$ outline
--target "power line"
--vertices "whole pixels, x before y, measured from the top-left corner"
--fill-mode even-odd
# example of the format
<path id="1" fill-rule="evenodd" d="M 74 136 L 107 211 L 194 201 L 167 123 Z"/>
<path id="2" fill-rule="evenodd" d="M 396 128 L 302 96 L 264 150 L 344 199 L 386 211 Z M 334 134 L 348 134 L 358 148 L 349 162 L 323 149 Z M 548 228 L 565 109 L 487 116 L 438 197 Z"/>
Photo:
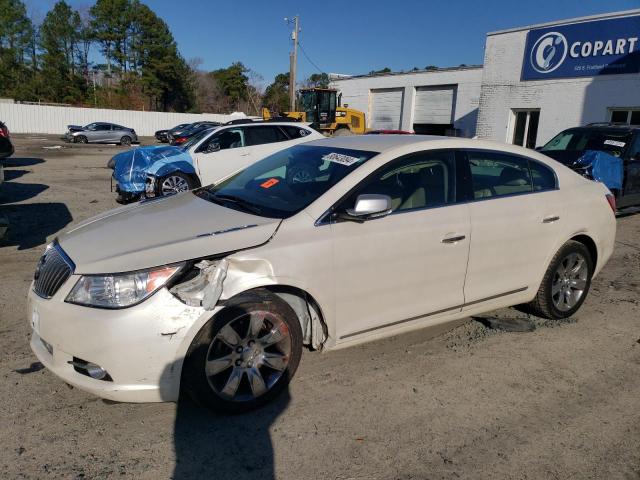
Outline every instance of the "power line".
<path id="1" fill-rule="evenodd" d="M 318 71 L 318 72 L 322 74 L 325 73 L 316 63 L 314 63 L 308 55 L 302 44 L 303 43 L 298 42 L 298 44 L 302 52 L 305 57 Z"/>

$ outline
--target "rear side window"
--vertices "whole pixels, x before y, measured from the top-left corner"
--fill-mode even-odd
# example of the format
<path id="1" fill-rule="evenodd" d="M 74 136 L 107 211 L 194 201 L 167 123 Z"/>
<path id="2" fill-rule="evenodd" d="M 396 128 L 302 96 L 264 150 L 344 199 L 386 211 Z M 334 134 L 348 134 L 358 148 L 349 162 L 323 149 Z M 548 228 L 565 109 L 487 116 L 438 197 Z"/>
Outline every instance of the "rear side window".
<path id="1" fill-rule="evenodd" d="M 533 184 L 533 191 L 541 191 L 552 190 L 557 187 L 555 173 L 548 167 L 532 160 L 529 163 Z"/>
<path id="2" fill-rule="evenodd" d="M 307 130 L 301 127 L 291 126 L 281 126 L 281 127 L 286 133 L 289 137 L 291 139 L 296 139 L 301 138 L 307 136 L 310 132 Z"/>
<path id="3" fill-rule="evenodd" d="M 527 159 L 497 152 L 469 151 L 468 156 L 472 178 L 473 194 L 475 199 L 491 198 L 524 193 L 533 192 L 533 184 Z"/>
<path id="4" fill-rule="evenodd" d="M 246 136 L 246 142 L 248 146 L 251 146 L 279 142 L 288 140 L 284 133 L 276 126 L 261 126 L 255 127 L 246 128 L 245 132 Z"/>

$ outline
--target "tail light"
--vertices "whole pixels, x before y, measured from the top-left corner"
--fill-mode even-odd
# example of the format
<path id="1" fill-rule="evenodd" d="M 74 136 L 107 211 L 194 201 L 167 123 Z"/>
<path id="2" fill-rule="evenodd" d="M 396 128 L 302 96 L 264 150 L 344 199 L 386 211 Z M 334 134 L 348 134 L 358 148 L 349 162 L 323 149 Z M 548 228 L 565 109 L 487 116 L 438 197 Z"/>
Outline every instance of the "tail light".
<path id="1" fill-rule="evenodd" d="M 606 198 L 615 216 L 615 214 L 617 209 L 616 204 L 616 200 L 614 195 L 612 194 L 606 194 Z"/>
<path id="2" fill-rule="evenodd" d="M 0 128 L 0 137 L 4 137 L 8 138 L 9 136 L 9 132 L 7 127 L 5 126 L 1 127 Z"/>
<path id="3" fill-rule="evenodd" d="M 176 144 L 180 144 L 185 142 L 188 139 L 185 137 L 178 137 L 174 139 L 174 143 Z"/>

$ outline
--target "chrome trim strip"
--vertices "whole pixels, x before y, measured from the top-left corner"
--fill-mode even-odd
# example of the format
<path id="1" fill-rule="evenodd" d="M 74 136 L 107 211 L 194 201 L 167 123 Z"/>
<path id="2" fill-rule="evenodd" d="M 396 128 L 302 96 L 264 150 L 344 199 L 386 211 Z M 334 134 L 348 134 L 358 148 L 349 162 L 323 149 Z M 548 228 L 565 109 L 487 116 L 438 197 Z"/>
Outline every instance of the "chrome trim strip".
<path id="1" fill-rule="evenodd" d="M 411 321 L 436 315 L 450 311 L 461 309 L 465 307 L 473 305 L 494 299 L 528 290 L 528 287 L 523 287 L 518 289 L 488 297 L 478 300 L 447 308 L 425 314 L 412 317 L 405 319 L 382 325 L 347 334 L 339 337 L 340 340 L 376 330 L 393 326 Z"/>
<path id="2" fill-rule="evenodd" d="M 253 224 L 251 225 L 244 225 L 236 227 L 232 227 L 230 228 L 217 231 L 200 234 L 195 237 L 198 238 L 218 235 L 235 231 L 256 227 L 258 226 L 257 224 Z"/>

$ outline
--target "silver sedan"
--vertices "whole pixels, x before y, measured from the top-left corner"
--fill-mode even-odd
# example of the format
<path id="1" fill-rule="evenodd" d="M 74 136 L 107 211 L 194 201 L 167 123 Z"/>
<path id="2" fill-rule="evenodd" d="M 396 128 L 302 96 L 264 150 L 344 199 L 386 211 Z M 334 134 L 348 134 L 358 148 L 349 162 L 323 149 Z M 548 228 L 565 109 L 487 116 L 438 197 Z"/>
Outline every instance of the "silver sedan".
<path id="1" fill-rule="evenodd" d="M 94 122 L 83 127 L 70 124 L 64 138 L 69 142 L 76 143 L 118 143 L 124 145 L 128 145 L 139 142 L 135 130 L 115 124 L 103 122 Z"/>

